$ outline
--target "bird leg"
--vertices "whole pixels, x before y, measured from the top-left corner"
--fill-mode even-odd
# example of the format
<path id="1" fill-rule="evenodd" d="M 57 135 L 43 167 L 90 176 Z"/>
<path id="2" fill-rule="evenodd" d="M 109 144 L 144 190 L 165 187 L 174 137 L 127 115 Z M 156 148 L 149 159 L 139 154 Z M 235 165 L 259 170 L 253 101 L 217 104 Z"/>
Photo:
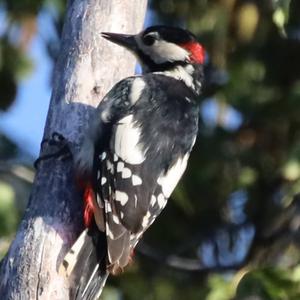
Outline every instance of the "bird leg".
<path id="1" fill-rule="evenodd" d="M 59 133 L 55 132 L 54 131 L 49 139 L 44 139 L 41 144 L 41 148 L 44 148 L 45 145 L 48 145 L 46 153 L 41 155 L 34 163 L 34 167 L 37 169 L 40 162 L 47 159 L 56 158 L 61 160 L 65 160 L 71 158 L 72 154 L 69 147 L 69 143 L 65 138 L 64 136 Z"/>

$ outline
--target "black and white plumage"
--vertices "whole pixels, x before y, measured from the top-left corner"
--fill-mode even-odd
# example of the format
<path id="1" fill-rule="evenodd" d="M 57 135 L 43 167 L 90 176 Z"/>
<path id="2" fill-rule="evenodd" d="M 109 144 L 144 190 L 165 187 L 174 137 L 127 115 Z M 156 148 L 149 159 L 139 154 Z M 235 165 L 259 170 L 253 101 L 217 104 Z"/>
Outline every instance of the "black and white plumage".
<path id="1" fill-rule="evenodd" d="M 163 26 L 153 26 L 137 35 L 126 35 L 103 33 L 103 37 L 132 51 L 140 60 L 145 71 L 143 75 L 129 77 L 117 83 L 101 102 L 90 125 L 80 152 L 75 159 L 77 170 L 80 174 L 90 173 L 92 180 L 91 185 L 93 192 L 92 211 L 95 221 L 90 224 L 93 234 L 104 232 L 106 236 L 107 255 L 105 265 L 113 274 L 127 265 L 132 251 L 143 234 L 165 207 L 168 199 L 186 169 L 188 159 L 197 135 L 199 110 L 196 101 L 201 89 L 203 77 L 202 67 L 204 58 L 204 50 L 191 33 L 182 29 Z M 77 257 L 86 243 L 80 241 L 65 258 L 63 267 L 66 274 L 70 275 L 78 262 L 69 262 Z M 92 294 L 88 290 L 92 282 L 97 282 L 97 272 L 90 273 L 82 294 Z M 77 299 L 94 299 L 82 296 Z"/>

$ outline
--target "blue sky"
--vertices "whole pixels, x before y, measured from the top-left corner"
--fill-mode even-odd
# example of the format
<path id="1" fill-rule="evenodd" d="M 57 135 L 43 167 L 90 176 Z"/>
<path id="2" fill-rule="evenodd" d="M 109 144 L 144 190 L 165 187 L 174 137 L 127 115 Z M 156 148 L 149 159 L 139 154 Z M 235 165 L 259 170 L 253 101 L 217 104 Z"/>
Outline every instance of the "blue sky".
<path id="1" fill-rule="evenodd" d="M 52 68 L 52 63 L 47 54 L 43 37 L 50 29 L 49 19 L 43 12 L 38 19 L 38 33 L 33 39 L 28 49 L 28 53 L 34 65 L 34 69 L 32 73 L 20 82 L 18 88 L 17 97 L 13 105 L 8 112 L 0 114 L 0 129 L 6 134 L 15 142 L 27 152 L 36 157 L 39 151 L 39 145 L 42 138 L 51 92 L 50 85 L 50 76 Z"/>

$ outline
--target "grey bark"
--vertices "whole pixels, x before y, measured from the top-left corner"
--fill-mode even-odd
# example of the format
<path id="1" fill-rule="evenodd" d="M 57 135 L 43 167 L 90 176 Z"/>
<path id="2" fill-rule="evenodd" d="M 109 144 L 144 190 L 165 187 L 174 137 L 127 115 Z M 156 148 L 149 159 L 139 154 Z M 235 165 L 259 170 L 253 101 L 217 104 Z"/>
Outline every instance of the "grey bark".
<path id="1" fill-rule="evenodd" d="M 99 33 L 103 31 L 112 32 L 135 33 L 141 30 L 144 18 L 147 0 L 74 0 L 69 2 L 63 33 L 60 54 L 54 72 L 54 86 L 45 129 L 44 138 L 49 138 L 54 131 L 63 135 L 68 141 L 72 151 L 77 151 L 89 118 L 94 108 L 101 100 L 104 95 L 117 81 L 134 73 L 135 61 L 132 55 L 125 50 L 104 40 Z M 0 299 L 69 299 L 69 290 L 71 283 L 58 275 L 57 271 L 62 259 L 83 228 L 82 219 L 82 203 L 75 185 L 71 159 L 63 160 L 49 159 L 41 162 L 38 168 L 28 206 L 15 238 L 7 255 L 1 263 L 0 276 Z M 53 150 L 46 143 L 41 150 L 41 155 Z"/>

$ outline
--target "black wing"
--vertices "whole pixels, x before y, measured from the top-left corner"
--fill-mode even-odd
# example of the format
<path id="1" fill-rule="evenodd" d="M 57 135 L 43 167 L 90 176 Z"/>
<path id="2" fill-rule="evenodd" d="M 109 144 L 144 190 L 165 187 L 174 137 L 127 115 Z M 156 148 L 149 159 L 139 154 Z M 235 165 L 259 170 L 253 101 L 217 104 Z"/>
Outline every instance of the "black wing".
<path id="1" fill-rule="evenodd" d="M 178 182 L 185 169 L 193 141 L 189 140 L 189 145 L 184 145 L 184 150 L 174 154 L 177 146 L 182 144 L 181 137 L 176 134 L 186 127 L 182 122 L 187 122 L 184 117 L 185 113 L 181 106 L 177 106 L 177 112 L 169 116 L 165 114 L 166 109 L 158 110 L 159 106 L 154 103 L 154 94 L 149 92 L 146 85 L 140 77 L 130 78 L 130 85 L 126 85 L 126 94 L 122 90 L 117 93 L 122 96 L 122 100 L 114 96 L 113 102 L 109 96 L 104 104 L 108 108 L 99 107 L 101 114 L 109 120 L 110 124 L 106 146 L 102 148 L 95 162 L 97 173 L 97 181 L 96 188 L 100 205 L 105 207 L 105 223 L 108 246 L 108 258 L 114 269 L 125 266 L 128 262 L 131 252 L 143 233 L 153 222 L 165 206 L 168 198 Z M 161 132 L 158 124 L 151 124 L 151 115 L 155 116 L 159 113 L 163 114 L 165 132 Z M 157 134 L 145 139 L 144 135 L 145 128 L 150 126 Z M 144 122 L 139 120 L 141 115 L 141 109 L 150 122 L 149 126 Z M 193 123 L 193 131 L 196 132 L 197 122 L 189 119 L 189 123 Z M 171 105 L 165 97 L 165 105 Z M 128 103 L 125 110 L 124 102 Z M 163 96 L 159 101 L 163 103 Z M 120 110 L 120 104 L 124 105 Z"/>

